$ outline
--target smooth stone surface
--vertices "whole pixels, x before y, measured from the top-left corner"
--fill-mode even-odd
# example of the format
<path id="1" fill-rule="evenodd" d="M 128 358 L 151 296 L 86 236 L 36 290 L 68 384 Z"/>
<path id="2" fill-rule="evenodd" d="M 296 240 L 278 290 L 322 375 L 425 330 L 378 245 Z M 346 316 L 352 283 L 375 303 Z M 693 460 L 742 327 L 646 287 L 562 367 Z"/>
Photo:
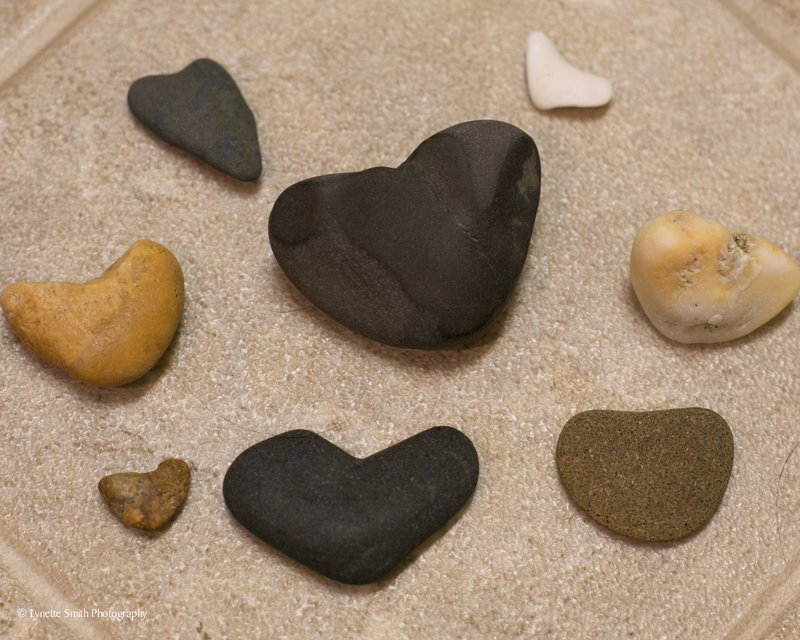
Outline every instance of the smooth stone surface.
<path id="1" fill-rule="evenodd" d="M 715 412 L 700 407 L 644 412 L 593 410 L 577 414 L 566 423 L 559 437 L 556 453 L 558 473 L 567 492 L 575 503 L 595 520 L 615 533 L 641 541 L 664 542 L 682 539 L 702 529 L 717 510 L 726 489 L 733 463 L 733 436 L 726 422 Z"/>
<path id="2" fill-rule="evenodd" d="M 235 82 L 222 66 L 210 59 L 200 59 L 193 62 L 181 71 L 173 74 L 147 76 L 134 81 L 128 92 L 129 109 L 142 123 L 165 141 L 194 155 L 220 171 L 242 181 L 254 181 L 261 175 L 262 165 L 255 119 Z"/>
<path id="3" fill-rule="evenodd" d="M 156 530 L 162 528 L 172 520 L 183 505 L 188 494 L 191 480 L 190 468 L 187 463 L 179 459 L 168 459 L 161 462 L 156 470 L 145 473 L 125 472 L 113 474 L 103 477 L 98 484 L 98 489 L 114 515 L 120 519 L 126 526 L 147 530 Z"/>
<path id="4" fill-rule="evenodd" d="M 648 222 L 639 229 L 633 243 L 630 260 L 630 276 L 632 285 L 644 311 L 654 326 L 667 337 L 682 343 L 715 343 L 742 337 L 769 321 L 791 302 L 800 290 L 800 266 L 778 247 L 763 238 L 742 233 L 733 234 L 720 224 L 684 211 L 673 211 Z"/>
<path id="5" fill-rule="evenodd" d="M 460 432 L 449 427 L 434 427 L 363 459 L 355 458 L 312 431 L 293 430 L 265 440 L 251 447 L 238 456 L 227 471 L 223 485 L 224 499 L 233 516 L 251 532 L 278 550 L 331 579 L 348 584 L 367 584 L 386 576 L 416 547 L 450 520 L 468 500 L 477 483 L 479 466 L 477 454 L 470 440 Z"/>
<path id="6" fill-rule="evenodd" d="M 480 331 L 497 315 L 511 293 L 526 258 L 538 204 L 540 188 L 540 161 L 535 143 L 525 132 L 507 123 L 483 120 L 458 124 L 429 137 L 396 169 L 377 167 L 358 172 L 313 177 L 288 187 L 276 200 L 269 222 L 269 237 L 274 255 L 290 281 L 317 307 L 348 328 L 367 337 L 392 346 L 430 349 L 457 345 Z"/>
<path id="7" fill-rule="evenodd" d="M 547 110 L 563 107 L 598 107 L 606 104 L 612 99 L 612 86 L 608 79 L 576 68 L 564 59 L 547 36 L 543 32 L 534 31 L 528 36 L 526 58 L 526 69 L 529 94 L 534 105 L 541 110 Z"/>
<path id="8" fill-rule="evenodd" d="M 100 276 L 83 284 L 64 282 L 19 282 L 8 286 L 0 292 L 0 305 L 10 326 L 20 341 L 38 356 L 87 384 L 98 386 L 116 386 L 131 382 L 141 377 L 155 365 L 170 344 L 180 321 L 184 298 L 183 274 L 178 261 L 168 249 L 154 241 L 142 240 L 137 242 L 118 260 Z"/>

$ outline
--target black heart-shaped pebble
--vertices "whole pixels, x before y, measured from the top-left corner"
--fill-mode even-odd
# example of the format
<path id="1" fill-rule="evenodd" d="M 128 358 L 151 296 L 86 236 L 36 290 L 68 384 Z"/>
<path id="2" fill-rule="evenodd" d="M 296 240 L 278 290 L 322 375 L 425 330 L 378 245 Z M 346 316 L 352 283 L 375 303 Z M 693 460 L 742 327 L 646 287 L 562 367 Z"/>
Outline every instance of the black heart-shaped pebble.
<path id="1" fill-rule="evenodd" d="M 733 436 L 725 420 L 715 412 L 700 407 L 643 412 L 595 410 L 584 412 L 572 417 L 563 428 L 557 444 L 556 459 L 559 476 L 567 492 L 577 505 L 598 522 L 616 533 L 642 541 L 665 542 L 681 539 L 702 529 L 715 513 L 725 492 L 733 463 Z"/>
<path id="2" fill-rule="evenodd" d="M 242 181 L 252 181 L 259 177 L 262 167 L 255 120 L 236 83 L 222 66 L 210 59 L 200 59 L 193 62 L 181 71 L 173 74 L 148 76 L 136 80 L 131 86 L 128 93 L 129 108 L 140 121 L 165 141 L 198 157 L 220 171 Z"/>
<path id="3" fill-rule="evenodd" d="M 380 579 L 398 565 L 406 555 L 454 516 L 472 494 L 477 482 L 479 462 L 471 440 L 451 427 L 434 427 L 364 459 L 355 458 L 315 433 L 307 430 L 293 430 L 260 442 L 241 453 L 228 468 L 223 485 L 224 499 L 233 516 L 252 533 L 281 552 L 331 579 L 348 584 L 366 584 Z"/>
<path id="4" fill-rule="evenodd" d="M 526 258 L 539 200 L 541 164 L 533 138 L 511 124 L 485 120 L 460 123 L 429 137 L 397 168 L 376 167 L 359 172 L 314 177 L 289 186 L 276 200 L 269 221 L 269 237 L 274 255 L 290 281 L 318 308 L 353 331 L 383 343 L 399 347 L 432 349 L 456 345 L 477 333 L 495 317 L 511 293 Z"/>

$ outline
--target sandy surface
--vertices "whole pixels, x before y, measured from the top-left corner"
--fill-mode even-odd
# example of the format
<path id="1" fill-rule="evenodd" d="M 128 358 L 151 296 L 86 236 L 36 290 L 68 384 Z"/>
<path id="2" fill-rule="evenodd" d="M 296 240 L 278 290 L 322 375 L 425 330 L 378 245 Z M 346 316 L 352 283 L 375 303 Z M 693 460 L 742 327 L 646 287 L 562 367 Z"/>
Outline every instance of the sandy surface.
<path id="1" fill-rule="evenodd" d="M 0 29 L 0 44 L 14 40 L 38 52 L 27 64 L 1 53 L 0 57 L 0 281 L 94 278 L 141 237 L 170 247 L 184 269 L 187 298 L 182 325 L 166 357 L 142 381 L 117 389 L 96 389 L 74 381 L 27 353 L 4 322 L 0 326 L 0 504 L 0 636 L 15 638 L 724 638 L 791 638 L 800 633 L 800 457 L 799 451 L 800 317 L 796 302 L 767 326 L 732 344 L 690 347 L 669 342 L 650 326 L 628 284 L 628 254 L 636 228 L 651 218 L 679 207 L 769 239 L 800 259 L 800 80 L 794 62 L 742 19 L 752 15 L 742 1 L 731 11 L 720 2 L 620 0 L 246 1 L 102 0 L 82 14 L 84 2 L 22 2 Z M 316 311 L 286 280 L 269 251 L 266 221 L 280 191 L 307 176 L 400 163 L 426 136 L 455 123 L 477 118 L 503 119 L 527 131 L 538 143 L 543 173 L 542 196 L 527 262 L 506 311 L 481 339 L 458 351 L 420 352 L 391 349 L 355 335 Z M 247 446 L 291 428 L 312 428 L 355 455 L 367 455 L 433 425 L 455 426 L 472 438 L 481 459 L 481 475 L 473 499 L 461 516 L 388 579 L 364 588 L 343 587 L 318 576 L 251 537 L 228 513 L 222 500 L 221 483 L 229 463 Z M 638 545 L 607 533 L 574 508 L 558 481 L 553 454 L 560 429 L 573 414 L 589 408 L 648 410 L 683 406 L 709 407 L 727 418 L 735 437 L 734 469 L 722 506 L 706 529 L 685 542 L 669 545 Z M 135 122 L 124 101 L 130 82 L 143 75 L 176 71 L 198 57 L 213 57 L 232 73 L 255 114 L 265 166 L 259 182 L 244 186 L 161 142 Z M 163 534 L 147 535 L 126 529 L 110 515 L 95 486 L 102 475 L 121 470 L 150 470 L 168 455 L 189 459 L 195 467 L 188 503 L 177 521 Z M 546 32 L 570 62 L 611 79 L 615 99 L 601 110 L 539 113 L 529 102 L 524 79 L 525 41 L 532 29 Z M 31 32 L 58 34 L 31 43 L 24 30 L 46 13 L 63 21 Z"/>

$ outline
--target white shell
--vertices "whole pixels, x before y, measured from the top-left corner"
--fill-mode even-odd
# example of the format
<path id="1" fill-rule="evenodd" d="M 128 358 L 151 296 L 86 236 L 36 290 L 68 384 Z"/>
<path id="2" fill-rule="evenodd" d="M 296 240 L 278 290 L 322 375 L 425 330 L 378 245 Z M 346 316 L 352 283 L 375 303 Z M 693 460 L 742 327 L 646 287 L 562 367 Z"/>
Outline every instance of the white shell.
<path id="1" fill-rule="evenodd" d="M 633 244 L 630 261 L 631 283 L 646 314 L 654 326 L 670 339 L 685 343 L 707 343 L 731 340 L 747 334 L 777 315 L 800 291 L 800 266 L 779 248 L 762 238 L 741 234 L 733 235 L 722 225 L 687 212 L 676 211 L 650 221 L 638 231 Z"/>
<path id="2" fill-rule="evenodd" d="M 610 101 L 612 96 L 611 83 L 607 79 L 575 68 L 562 57 L 548 37 L 542 32 L 534 31 L 528 37 L 526 58 L 528 89 L 532 101 L 539 110 L 546 110 L 562 107 L 595 107 L 604 105 Z"/>

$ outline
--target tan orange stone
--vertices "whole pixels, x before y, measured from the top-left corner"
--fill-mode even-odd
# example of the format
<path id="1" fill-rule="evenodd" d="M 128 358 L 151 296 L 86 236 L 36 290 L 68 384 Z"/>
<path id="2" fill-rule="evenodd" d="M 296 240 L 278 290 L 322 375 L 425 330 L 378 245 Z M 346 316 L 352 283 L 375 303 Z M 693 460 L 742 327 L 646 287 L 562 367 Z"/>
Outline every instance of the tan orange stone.
<path id="1" fill-rule="evenodd" d="M 0 292 L 0 305 L 11 328 L 22 343 L 40 357 L 85 383 L 98 386 L 117 386 L 136 380 L 152 368 L 168 347 L 178 326 L 183 308 L 184 294 L 183 275 L 178 261 L 170 251 L 156 242 L 141 239 L 99 277 L 82 284 L 66 282 L 21 282 L 9 285 Z"/>

